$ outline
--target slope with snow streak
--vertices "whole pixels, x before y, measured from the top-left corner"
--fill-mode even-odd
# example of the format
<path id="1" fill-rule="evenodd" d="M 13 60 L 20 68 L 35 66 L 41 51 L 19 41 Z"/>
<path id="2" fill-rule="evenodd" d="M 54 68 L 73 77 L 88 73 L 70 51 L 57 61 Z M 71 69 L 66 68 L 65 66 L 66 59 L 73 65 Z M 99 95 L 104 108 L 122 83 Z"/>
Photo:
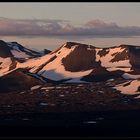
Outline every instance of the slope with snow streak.
<path id="1" fill-rule="evenodd" d="M 16 42 L 5 42 L 9 47 L 12 54 L 14 58 L 21 59 L 25 59 L 33 57 L 41 56 L 41 54 L 40 53 L 26 48 Z"/>
<path id="2" fill-rule="evenodd" d="M 70 53 L 74 51 L 77 46 L 78 45 L 73 45 L 71 48 L 69 45 L 69 47 L 65 44 L 56 51 L 41 57 L 37 58 L 35 58 L 28 60 L 24 63 L 18 63 L 17 68 L 29 69 L 29 72 L 37 74 L 39 76 L 44 76 L 42 77 L 57 81 L 65 79 L 72 79 L 74 78 L 79 79 L 78 82 L 83 76 L 87 75 L 92 72 L 93 69 L 90 69 L 86 71 L 81 71 L 75 72 L 67 71 L 65 68 L 65 67 L 62 62 L 63 58 L 67 57 Z M 75 61 L 77 61 L 76 59 Z"/>
<path id="3" fill-rule="evenodd" d="M 28 55 L 24 52 L 19 51 L 19 52 L 15 50 L 11 50 L 11 52 L 15 58 L 25 58 L 26 59 L 30 57 L 29 55 Z"/>
<path id="4" fill-rule="evenodd" d="M 16 42 L 5 42 L 1 40 L 0 41 L 0 77 L 5 75 L 17 69 L 18 67 L 21 63 L 22 62 L 24 62 L 29 59 L 36 57 L 42 56 L 43 55 L 39 52 L 37 52 L 33 50 L 28 49 L 24 47 Z"/>
<path id="5" fill-rule="evenodd" d="M 19 68 L 28 69 L 29 71 L 29 72 L 33 73 L 37 73 L 39 68 L 48 62 L 49 60 L 55 56 L 55 54 L 50 54 L 52 55 L 49 54 L 41 57 L 35 58 L 30 59 L 23 63 L 18 63 L 16 68 L 18 69 Z"/>
<path id="6" fill-rule="evenodd" d="M 0 76 L 2 76 L 8 73 L 10 68 L 10 66 L 12 63 L 12 62 L 11 58 L 7 57 L 8 58 L 4 58 L 0 57 Z"/>
<path id="7" fill-rule="evenodd" d="M 130 94 L 128 95 L 140 94 L 140 80 L 130 80 L 130 81 L 117 85 L 114 87 L 113 88 L 120 91 L 122 94 Z"/>
<path id="8" fill-rule="evenodd" d="M 58 49 L 55 51 L 43 56 L 28 59 L 23 62 L 19 63 L 21 62 L 16 63 L 16 68 L 13 69 L 22 69 L 37 76 L 38 77 L 43 77 L 47 79 L 53 80 L 55 81 L 68 80 L 71 82 L 77 82 L 84 81 L 88 82 L 89 78 L 91 82 L 95 80 L 95 78 L 102 79 L 103 75 L 105 80 L 108 80 L 108 78 L 116 78 L 121 77 L 125 79 L 129 76 L 130 78 L 135 79 L 139 78 L 138 71 L 136 74 L 135 69 L 134 55 L 137 55 L 137 51 L 135 51 L 135 49 L 137 50 L 137 47 L 126 46 L 122 45 L 108 48 L 97 48 L 91 45 L 82 44 L 73 42 L 67 42 Z M 21 46 L 16 43 L 12 42 L 7 44 L 12 48 L 11 51 L 15 56 L 13 57 L 20 58 L 28 58 L 28 53 L 24 53 L 26 52 L 24 51 L 29 52 L 31 51 Z M 87 77 L 85 76 L 89 76 L 86 81 L 84 77 Z M 130 72 L 132 72 L 137 75 L 130 74 Z M 138 59 L 137 62 L 139 62 Z M 138 66 L 137 69 L 139 69 Z"/>
<path id="9" fill-rule="evenodd" d="M 43 76 L 45 78 L 57 81 L 65 79 L 71 79 L 71 81 L 76 82 L 81 81 L 81 79 L 85 76 L 90 75 L 94 76 L 94 72 L 99 78 L 98 74 L 104 74 L 105 72 L 106 76 L 108 76 L 110 72 L 111 77 L 113 75 L 117 77 L 122 76 L 124 79 L 125 77 L 125 73 L 128 72 L 128 73 L 132 71 L 132 65 L 130 61 L 129 54 L 129 48 L 126 46 L 119 46 L 107 48 L 97 48 L 93 46 L 89 45 L 72 42 L 67 42 L 58 49 L 55 51 L 44 56 L 28 60 L 24 63 L 19 63 L 16 68 L 25 68 L 29 70 L 29 72 L 36 74 L 39 76 Z M 100 73 L 94 71 L 96 68 L 96 71 L 101 70 L 103 71 Z M 138 74 L 134 76 L 138 77 Z M 118 72 L 118 76 L 117 75 Z"/>
<path id="10" fill-rule="evenodd" d="M 97 63 L 99 61 L 101 62 L 101 66 L 106 67 L 108 71 L 113 71 L 119 69 L 126 71 L 129 71 L 132 66 L 131 66 L 129 58 L 125 59 L 125 58 L 121 60 L 122 59 L 118 60 L 116 58 L 116 60 L 114 59 L 116 55 L 118 55 L 122 53 L 126 50 L 126 48 L 116 47 L 112 48 L 102 49 L 96 49 L 96 59 Z"/>
<path id="11" fill-rule="evenodd" d="M 73 78 L 78 78 L 88 74 L 93 71 L 91 70 L 76 72 L 74 72 L 66 71 L 64 65 L 62 63 L 62 59 L 66 57 L 67 55 L 73 51 L 74 51 L 74 49 L 78 46 L 74 46 L 71 48 L 62 47 L 59 51 L 60 53 L 57 52 L 56 55 L 57 56 L 55 60 L 49 63 L 45 66 L 44 65 L 43 69 L 38 72 L 38 74 L 43 76 L 44 77 L 54 80 L 59 80 Z"/>

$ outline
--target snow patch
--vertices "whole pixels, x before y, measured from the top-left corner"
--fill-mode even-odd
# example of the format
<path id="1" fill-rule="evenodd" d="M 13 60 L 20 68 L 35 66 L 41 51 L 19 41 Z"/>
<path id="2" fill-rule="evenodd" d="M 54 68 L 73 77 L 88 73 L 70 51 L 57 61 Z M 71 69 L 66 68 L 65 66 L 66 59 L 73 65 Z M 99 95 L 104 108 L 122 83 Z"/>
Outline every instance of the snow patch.
<path id="1" fill-rule="evenodd" d="M 116 80 L 114 79 L 110 79 L 106 81 L 108 81 L 108 82 Z"/>
<path id="2" fill-rule="evenodd" d="M 86 121 L 83 123 L 90 124 L 96 124 L 98 122 L 94 121 Z"/>
<path id="3" fill-rule="evenodd" d="M 140 75 L 134 75 L 126 73 L 125 72 L 122 76 L 123 78 L 128 79 L 136 79 L 140 78 Z"/>
<path id="4" fill-rule="evenodd" d="M 10 72 L 9 70 L 10 66 L 12 63 L 12 62 L 11 58 L 4 58 L 0 57 L 0 64 L 1 62 L 0 67 L 0 76 L 2 76 Z"/>
<path id="5" fill-rule="evenodd" d="M 17 66 L 17 68 L 29 68 L 31 73 L 36 73 L 37 69 L 45 63 L 46 63 L 52 58 L 56 55 L 54 54 L 51 55 L 49 54 L 38 58 L 36 58 L 30 59 L 23 63 L 19 63 Z"/>
<path id="6" fill-rule="evenodd" d="M 20 52 L 19 48 L 17 44 L 11 42 L 7 42 L 7 45 L 11 48 Z"/>
<path id="7" fill-rule="evenodd" d="M 30 89 L 33 90 L 37 89 L 41 87 L 41 85 L 38 85 L 34 86 Z"/>
<path id="8" fill-rule="evenodd" d="M 102 50 L 103 49 L 95 49 L 96 53 L 96 61 L 97 63 L 100 59 L 100 55 L 99 57 L 98 52 Z"/>
<path id="9" fill-rule="evenodd" d="M 40 103 L 39 105 L 43 106 L 47 106 L 48 104 L 44 102 Z"/>
<path id="10" fill-rule="evenodd" d="M 90 70 L 78 72 L 74 72 L 66 71 L 62 63 L 62 59 L 64 58 L 73 51 L 74 51 L 74 50 L 76 46 L 76 45 L 71 48 L 72 49 L 64 48 L 60 48 L 62 49 L 58 51 L 61 51 L 61 54 L 59 56 L 58 55 L 56 59 L 45 66 L 44 67 L 41 71 L 38 72 L 38 74 L 44 77 L 54 80 L 59 80 L 73 78 L 77 78 L 87 75 L 92 72 L 92 69 Z"/>
<path id="11" fill-rule="evenodd" d="M 11 52 L 15 58 L 29 58 L 30 56 L 26 54 L 26 53 L 21 51 L 11 50 Z"/>
<path id="12" fill-rule="evenodd" d="M 137 91 L 140 86 L 140 81 L 138 80 L 135 80 L 127 82 L 114 86 L 116 87 L 112 87 L 117 90 L 118 90 L 123 94 L 133 95 L 134 94 L 139 94 L 140 92 L 139 90 L 139 92 Z"/>
<path id="13" fill-rule="evenodd" d="M 66 83 L 88 83 L 90 82 L 82 81 L 81 82 L 81 78 L 74 78 L 65 82 Z"/>
<path id="14" fill-rule="evenodd" d="M 131 68 L 129 67 L 123 67 L 125 68 L 121 67 L 111 67 L 106 69 L 109 71 L 114 71 L 121 70 L 126 72 L 130 72 L 131 70 Z"/>
<path id="15" fill-rule="evenodd" d="M 122 67 L 120 66 L 125 67 L 131 67 L 131 65 L 129 61 L 130 60 L 121 60 L 117 62 L 111 62 L 111 60 L 112 60 L 114 56 L 111 55 L 115 53 L 115 52 L 120 53 L 123 51 L 124 51 L 125 47 L 124 49 L 120 48 L 110 48 L 108 53 L 104 56 L 100 57 L 101 63 L 102 66 L 105 67 Z"/>

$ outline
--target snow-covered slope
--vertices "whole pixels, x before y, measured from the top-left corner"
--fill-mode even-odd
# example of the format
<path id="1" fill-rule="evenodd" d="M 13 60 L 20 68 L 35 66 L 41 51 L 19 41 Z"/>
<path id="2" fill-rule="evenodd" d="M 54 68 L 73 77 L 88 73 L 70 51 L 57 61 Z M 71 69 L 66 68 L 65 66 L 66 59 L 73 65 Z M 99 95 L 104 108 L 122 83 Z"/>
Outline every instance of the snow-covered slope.
<path id="1" fill-rule="evenodd" d="M 9 73 L 11 67 L 13 63 L 12 59 L 10 57 L 6 58 L 4 58 L 0 57 L 0 76 L 2 76 L 8 73 Z"/>
<path id="2" fill-rule="evenodd" d="M 4 41 L 0 41 L 0 76 L 2 76 L 8 73 L 13 69 L 16 68 L 16 63 L 17 63 L 13 57 L 11 52 L 9 48 L 5 42 Z"/>
<path id="3" fill-rule="evenodd" d="M 12 71 L 17 69 L 17 65 L 22 62 L 24 62 L 29 59 L 34 58 L 40 57 L 41 56 L 46 54 L 44 53 L 38 52 L 24 47 L 16 42 L 5 42 L 1 40 L 0 41 L 0 76 L 4 76 L 4 75 L 9 73 L 12 72 Z M 47 50 L 46 53 L 47 55 Z"/>
<path id="4" fill-rule="evenodd" d="M 15 61 L 15 65 L 11 68 L 18 69 L 22 69 L 27 71 L 32 74 L 36 75 L 38 77 L 49 79 L 55 81 L 61 81 L 65 80 L 68 82 L 87 82 L 100 81 L 107 80 L 111 78 L 115 78 L 134 79 L 138 79 L 140 76 L 140 51 L 139 46 L 124 45 L 116 46 L 108 48 L 98 48 L 91 45 L 83 44 L 72 42 L 68 42 L 63 45 L 55 51 L 51 52 L 44 56 L 38 57 L 37 53 L 22 46 L 17 43 L 13 42 L 11 43 L 6 43 L 5 48 L 11 48 L 6 50 L 7 51 L 8 59 L 4 58 L 2 66 L 4 71 L 8 71 L 10 69 L 4 66 L 8 65 L 6 64 L 11 65 L 11 61 Z M 19 61 L 19 58 L 26 59 L 24 62 Z"/>
<path id="5" fill-rule="evenodd" d="M 36 73 L 36 74 L 52 80 L 58 81 L 63 79 L 80 78 L 85 75 L 89 74 L 92 70 L 92 69 L 85 71 L 74 72 L 68 71 L 65 68 L 65 67 L 62 62 L 62 59 L 66 57 L 72 52 L 74 51 L 77 46 L 78 45 L 74 45 L 72 48 L 68 48 L 65 43 L 65 45 L 62 45 L 64 46 L 60 48 L 56 51 L 45 56 L 35 59 L 31 59 L 28 61 L 24 63 L 20 64 L 18 64 L 17 68 L 23 68 L 30 69 L 28 70 L 32 73 Z"/>
<path id="6" fill-rule="evenodd" d="M 7 42 L 6 44 L 8 45 L 12 54 L 14 58 L 21 59 L 28 59 L 33 57 L 37 57 L 41 56 L 41 53 L 36 51 L 31 50 L 24 47 L 16 42 Z"/>
<path id="7" fill-rule="evenodd" d="M 114 87 L 114 89 L 118 90 L 123 94 L 128 94 L 132 95 L 136 94 L 140 94 L 140 80 L 131 80 L 124 83 L 120 84 L 119 84 Z"/>
<path id="8" fill-rule="evenodd" d="M 28 60 L 24 63 L 19 63 L 16 68 L 25 68 L 29 70 L 29 72 L 30 72 L 42 77 L 56 81 L 67 79 L 73 81 L 85 81 L 96 81 L 97 79 L 106 80 L 110 79 L 111 78 L 121 77 L 126 79 L 131 76 L 135 79 L 139 78 L 140 73 L 139 69 L 140 63 L 138 58 L 140 58 L 138 46 L 122 45 L 109 48 L 97 48 L 93 46 L 89 45 L 72 42 L 67 42 L 58 49 L 55 51 L 46 55 L 41 57 Z M 138 62 L 135 62 L 135 58 L 137 59 Z M 135 69 L 137 69 L 137 72 L 135 72 Z"/>

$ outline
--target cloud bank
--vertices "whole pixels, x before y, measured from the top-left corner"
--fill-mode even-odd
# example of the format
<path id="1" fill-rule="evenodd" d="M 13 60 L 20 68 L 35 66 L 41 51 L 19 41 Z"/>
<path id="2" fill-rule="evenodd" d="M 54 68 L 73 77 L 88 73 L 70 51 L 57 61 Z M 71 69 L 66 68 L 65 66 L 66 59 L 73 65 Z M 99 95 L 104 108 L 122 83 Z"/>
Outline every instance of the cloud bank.
<path id="1" fill-rule="evenodd" d="M 80 26 L 76 26 L 69 24 L 69 21 L 63 20 L 54 20 L 48 19 L 44 20 L 38 19 L 14 19 L 0 18 L 0 36 L 49 36 L 82 36 L 87 37 L 85 36 L 100 37 L 127 37 L 140 36 L 140 26 L 120 26 L 116 24 L 118 23 L 107 23 L 103 21 L 99 20 L 92 20 Z"/>

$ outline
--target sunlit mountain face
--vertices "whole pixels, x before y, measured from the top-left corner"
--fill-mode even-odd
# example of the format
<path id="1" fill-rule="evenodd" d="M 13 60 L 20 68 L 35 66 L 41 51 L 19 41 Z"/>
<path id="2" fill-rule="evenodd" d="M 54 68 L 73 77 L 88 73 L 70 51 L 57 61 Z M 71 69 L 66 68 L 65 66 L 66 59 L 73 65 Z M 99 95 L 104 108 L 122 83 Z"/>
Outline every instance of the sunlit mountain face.
<path id="1" fill-rule="evenodd" d="M 32 77 L 30 81 L 36 81 L 46 83 L 81 83 L 86 84 L 96 82 L 103 82 L 107 81 L 111 79 L 113 80 L 122 79 L 123 82 L 119 85 L 114 86 L 112 90 L 114 89 L 118 90 L 122 93 L 127 94 L 128 88 L 133 87 L 131 84 L 135 84 L 135 89 L 131 88 L 129 92 L 128 93 L 133 95 L 139 93 L 139 86 L 140 70 L 139 72 L 140 64 L 139 58 L 140 54 L 140 46 L 126 45 L 122 45 L 105 48 L 99 48 L 88 44 L 84 44 L 73 42 L 67 42 L 60 47 L 54 51 L 45 50 L 38 52 L 27 48 L 21 45 L 16 42 L 8 42 L 0 41 L 0 49 L 1 67 L 0 71 L 1 81 L 6 80 L 7 83 L 6 77 L 12 76 L 12 78 L 17 78 L 16 82 L 21 81 L 20 78 L 23 76 L 27 81 L 26 77 Z M 127 86 L 123 86 L 126 79 L 129 84 Z M 24 88 L 24 79 L 22 82 Z M 10 82 L 11 78 L 7 80 Z M 22 76 L 17 76 L 18 74 Z M 25 82 L 26 85 L 28 82 Z M 131 93 L 131 89 L 133 92 Z"/>
<path id="2" fill-rule="evenodd" d="M 131 111 L 135 110 L 137 112 L 140 108 L 140 53 L 140 46 L 123 44 L 121 45 L 109 47 L 99 47 L 89 44 L 77 42 L 65 42 L 59 46 L 53 52 L 47 49 L 43 49 L 38 51 L 27 47 L 17 42 L 7 42 L 3 40 L 0 40 L 0 109 L 0 114 L 5 117 L 0 119 L 4 125 L 7 124 L 10 118 L 11 122 L 10 125 L 15 126 L 20 125 L 20 127 L 28 125 L 32 122 L 33 126 L 37 126 L 44 127 L 36 130 L 43 132 L 45 126 L 46 130 L 50 130 L 50 126 L 55 129 L 61 127 L 60 131 L 62 130 L 66 131 L 75 130 L 72 128 L 76 126 L 79 128 L 86 128 L 85 132 L 90 132 L 91 126 L 96 127 L 94 125 L 98 123 L 101 125 L 97 131 L 107 135 L 105 130 L 101 128 L 108 124 L 114 128 L 114 123 L 116 123 L 113 119 L 120 116 L 120 127 L 123 124 L 124 120 L 122 118 L 126 118 L 125 121 L 129 120 L 131 115 Z M 116 113 L 115 117 L 109 113 Z M 64 129 L 69 125 L 70 129 Z M 69 124 L 66 124 L 65 121 L 69 121 Z M 24 121 L 28 121 L 25 125 Z M 108 117 L 113 118 L 108 120 Z M 54 122 L 54 116 L 56 117 Z M 126 113 L 130 114 L 126 115 Z M 138 124 L 136 122 L 132 122 Z"/>

